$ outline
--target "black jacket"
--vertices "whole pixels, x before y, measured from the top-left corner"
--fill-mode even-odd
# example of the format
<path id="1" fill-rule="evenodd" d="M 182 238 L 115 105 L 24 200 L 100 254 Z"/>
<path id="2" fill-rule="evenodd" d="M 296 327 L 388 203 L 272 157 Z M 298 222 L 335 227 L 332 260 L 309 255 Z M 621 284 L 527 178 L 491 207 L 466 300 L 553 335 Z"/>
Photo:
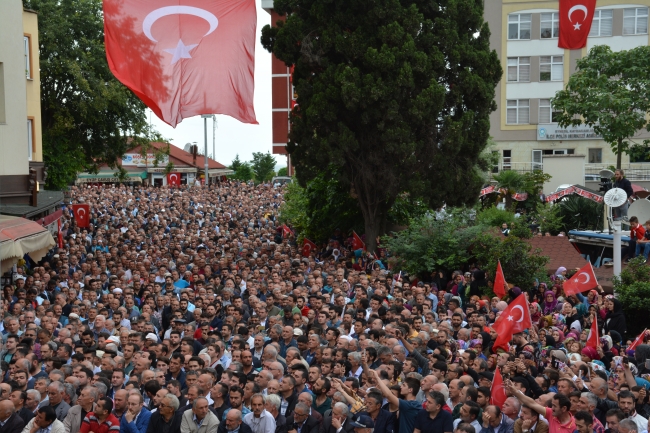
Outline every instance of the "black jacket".
<path id="1" fill-rule="evenodd" d="M 21 433 L 24 427 L 25 427 L 25 423 L 23 419 L 15 412 L 6 422 L 4 426 L 0 427 L 0 433 Z"/>
<path id="2" fill-rule="evenodd" d="M 275 433 L 287 433 L 288 429 L 286 417 L 280 414 L 279 413 L 276 419 L 275 417 L 276 426 Z"/>
<path id="3" fill-rule="evenodd" d="M 147 433 L 160 433 L 164 431 L 163 426 L 165 424 L 163 419 L 159 411 L 157 411 L 153 413 L 152 412 L 149 422 Z M 172 418 L 170 429 L 169 427 L 169 432 L 172 433 L 180 432 L 181 423 L 182 419 L 182 413 L 176 412 L 173 419 Z"/>
<path id="4" fill-rule="evenodd" d="M 320 433 L 337 433 L 337 429 L 332 425 L 332 417 L 331 415 L 325 418 L 324 418 L 323 422 L 320 426 Z M 352 420 L 349 416 L 345 421 L 342 427 L 341 433 L 350 433 L 354 432 L 354 428 L 351 424 Z"/>
<path id="5" fill-rule="evenodd" d="M 373 433 L 394 433 L 396 419 L 395 414 L 381 408 L 376 419 L 374 420 L 375 426 Z M 359 415 L 363 414 L 369 416 L 371 415 L 367 412 L 361 412 Z"/>
<path id="6" fill-rule="evenodd" d="M 607 333 L 612 330 L 618 332 L 625 340 L 626 328 L 626 321 L 625 317 L 623 313 L 623 308 L 621 302 L 617 299 L 612 299 L 614 306 L 613 311 L 608 311 L 604 323 L 604 332 Z"/>
<path id="7" fill-rule="evenodd" d="M 35 415 L 32 411 L 25 407 L 18 411 L 17 412 L 21 419 L 25 422 L 25 426 L 31 419 L 35 417 Z"/>
<path id="8" fill-rule="evenodd" d="M 302 426 L 301 433 L 319 433 L 320 422 L 310 415 Z M 294 418 L 292 414 L 290 417 L 286 417 L 287 421 L 288 431 L 293 430 Z M 217 432 L 220 433 L 226 433 L 224 432 Z M 239 433 L 245 433 L 244 431 Z"/>
<path id="9" fill-rule="evenodd" d="M 623 189 L 626 193 L 628 198 L 629 197 L 633 195 L 633 190 L 631 184 L 631 183 L 627 178 L 623 177 L 620 181 L 615 181 L 613 185 L 615 189 L 616 188 L 620 188 Z"/>
<path id="10" fill-rule="evenodd" d="M 285 414 L 283 415 L 288 418 L 289 416 L 293 414 L 293 411 L 298 401 L 297 400 L 297 394 L 293 393 L 290 397 L 286 399 L 286 400 L 288 404 Z"/>

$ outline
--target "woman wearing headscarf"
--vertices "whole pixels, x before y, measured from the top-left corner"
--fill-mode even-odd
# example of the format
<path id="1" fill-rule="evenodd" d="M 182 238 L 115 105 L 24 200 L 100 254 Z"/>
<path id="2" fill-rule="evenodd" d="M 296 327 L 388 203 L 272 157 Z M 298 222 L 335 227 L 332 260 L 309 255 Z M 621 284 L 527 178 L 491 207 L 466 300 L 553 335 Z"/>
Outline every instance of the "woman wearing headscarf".
<path id="1" fill-rule="evenodd" d="M 545 292 L 544 297 L 544 301 L 543 314 L 548 315 L 553 314 L 558 303 L 557 298 L 554 292 L 549 290 Z"/>
<path id="2" fill-rule="evenodd" d="M 612 330 L 618 332 L 625 339 L 626 329 L 626 320 L 623 311 L 621 302 L 617 299 L 611 297 L 606 304 L 607 312 L 603 328 L 605 334 Z"/>
<path id="3" fill-rule="evenodd" d="M 556 278 L 557 277 L 562 276 L 560 277 L 566 278 L 566 271 L 567 271 L 565 267 L 559 267 L 555 273 Z"/>

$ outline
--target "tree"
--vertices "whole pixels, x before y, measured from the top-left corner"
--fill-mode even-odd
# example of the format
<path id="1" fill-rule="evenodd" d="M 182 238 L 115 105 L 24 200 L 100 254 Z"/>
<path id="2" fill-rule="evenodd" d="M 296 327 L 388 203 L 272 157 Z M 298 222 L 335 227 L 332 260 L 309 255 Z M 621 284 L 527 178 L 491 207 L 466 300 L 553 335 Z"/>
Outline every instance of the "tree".
<path id="1" fill-rule="evenodd" d="M 253 152 L 253 159 L 251 163 L 252 169 L 255 175 L 256 182 L 264 182 L 270 180 L 275 174 L 274 170 L 276 162 L 275 158 L 268 152 L 265 154 L 261 152 Z"/>
<path id="2" fill-rule="evenodd" d="M 237 171 L 238 171 L 240 167 L 244 164 L 240 159 L 238 154 L 236 154 L 236 156 L 231 163 L 229 167 L 231 169 L 236 172 Z"/>
<path id="3" fill-rule="evenodd" d="M 338 166 L 339 180 L 357 201 L 363 217 L 368 250 L 375 250 L 377 236 L 385 232 L 389 211 L 400 194 L 407 192 L 431 208 L 476 202 L 487 164 L 479 157 L 489 138 L 489 113 L 497 108 L 493 97 L 502 72 L 496 52 L 490 50 L 488 25 L 483 21 L 483 1 L 477 0 L 382 0 L 370 2 L 363 0 L 275 0 L 274 10 L 287 17 L 286 22 L 278 22 L 276 27 L 264 26 L 261 44 L 288 65 L 294 65 L 293 81 L 298 95 L 298 105 L 292 110 L 290 139 L 287 147 L 296 168 L 298 181 L 304 186 L 327 166 Z"/>
<path id="4" fill-rule="evenodd" d="M 277 173 L 278 176 L 288 176 L 288 171 L 287 167 L 283 167 L 279 169 Z"/>
<path id="5" fill-rule="evenodd" d="M 650 86 L 650 46 L 643 46 L 625 51 L 613 52 L 608 45 L 598 45 L 591 49 L 588 56 L 578 60 L 576 72 L 571 76 L 565 90 L 559 91 L 551 101 L 554 109 L 559 111 L 557 121 L 563 127 L 585 124 L 594 128 L 595 133 L 603 137 L 617 155 L 617 168 L 621 168 L 622 153 L 627 152 L 632 144 L 631 138 L 643 129 L 648 129 L 647 114 L 650 110 L 650 98 L 647 97 Z"/>
<path id="6" fill-rule="evenodd" d="M 41 102 L 44 158 L 48 171 L 47 185 L 51 188 L 61 188 L 73 181 L 80 170 L 96 171 L 103 162 L 114 168 L 128 148 L 127 137 L 142 137 L 147 135 L 145 105 L 129 90 L 115 79 L 108 67 L 104 46 L 104 32 L 101 0 L 24 0 L 24 6 L 39 12 L 39 42 L 41 78 Z"/>
<path id="7" fill-rule="evenodd" d="M 235 172 L 231 177 L 231 178 L 243 181 L 248 181 L 253 179 L 254 175 L 253 170 L 250 163 L 241 161 L 237 153 L 236 156 L 229 167 L 231 169 Z"/>
<path id="8" fill-rule="evenodd" d="M 621 301 L 626 318 L 628 337 L 632 338 L 645 328 L 647 323 L 648 311 L 650 308 L 650 267 L 646 266 L 642 256 L 631 261 L 621 272 L 620 278 L 615 277 L 613 288 L 617 298 Z"/>

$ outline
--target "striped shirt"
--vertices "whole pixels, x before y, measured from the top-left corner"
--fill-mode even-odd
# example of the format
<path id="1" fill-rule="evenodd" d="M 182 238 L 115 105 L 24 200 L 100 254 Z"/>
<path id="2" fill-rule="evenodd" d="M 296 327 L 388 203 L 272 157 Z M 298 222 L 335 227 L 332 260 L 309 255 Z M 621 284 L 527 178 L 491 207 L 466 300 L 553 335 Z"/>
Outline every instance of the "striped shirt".
<path id="1" fill-rule="evenodd" d="M 80 433 L 87 433 L 91 432 L 96 433 L 119 433 L 120 429 L 120 423 L 118 419 L 111 413 L 104 422 L 100 424 L 98 419 L 93 412 L 89 412 L 84 419 L 81 425 L 80 429 Z"/>

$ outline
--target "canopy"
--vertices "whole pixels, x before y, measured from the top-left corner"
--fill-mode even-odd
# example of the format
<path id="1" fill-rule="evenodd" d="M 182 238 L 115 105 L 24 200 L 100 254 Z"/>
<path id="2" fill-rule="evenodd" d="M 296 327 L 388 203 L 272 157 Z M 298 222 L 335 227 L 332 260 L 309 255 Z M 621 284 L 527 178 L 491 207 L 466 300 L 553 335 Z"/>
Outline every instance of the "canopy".
<path id="1" fill-rule="evenodd" d="M 0 251 L 1 269 L 3 273 L 7 271 L 21 258 L 26 254 L 29 254 L 33 261 L 39 261 L 50 249 L 56 245 L 52 234 L 44 227 L 32 221 L 23 218 L 0 215 Z"/>

